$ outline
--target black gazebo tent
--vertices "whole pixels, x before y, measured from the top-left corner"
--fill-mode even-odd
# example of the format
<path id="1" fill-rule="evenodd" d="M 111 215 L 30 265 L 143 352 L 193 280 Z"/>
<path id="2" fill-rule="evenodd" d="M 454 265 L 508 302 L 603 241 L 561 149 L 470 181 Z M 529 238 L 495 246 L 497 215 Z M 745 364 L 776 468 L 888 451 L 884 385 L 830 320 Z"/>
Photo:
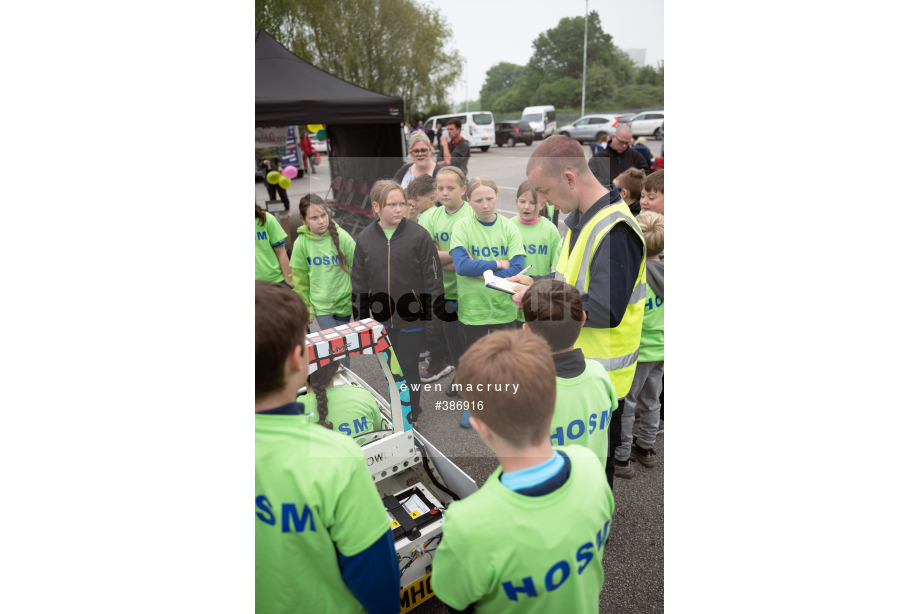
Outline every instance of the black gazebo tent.
<path id="1" fill-rule="evenodd" d="M 382 178 L 391 178 L 404 160 L 404 136 L 401 126 L 404 114 L 403 100 L 371 91 L 350 83 L 317 68 L 289 51 L 262 29 L 255 33 L 255 118 L 257 127 L 315 124 L 325 124 L 331 145 L 329 159 L 332 175 L 372 181 Z"/>

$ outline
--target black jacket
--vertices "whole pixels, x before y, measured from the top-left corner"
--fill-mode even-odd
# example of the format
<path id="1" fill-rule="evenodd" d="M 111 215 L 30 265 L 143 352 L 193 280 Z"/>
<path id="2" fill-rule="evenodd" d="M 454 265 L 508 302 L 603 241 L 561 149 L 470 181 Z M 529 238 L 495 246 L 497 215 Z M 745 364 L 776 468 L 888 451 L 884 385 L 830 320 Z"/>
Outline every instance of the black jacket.
<path id="1" fill-rule="evenodd" d="M 429 233 L 416 223 L 404 218 L 397 227 L 391 239 L 387 239 L 377 220 L 357 235 L 351 275 L 353 315 L 357 319 L 372 317 L 389 328 L 403 329 L 422 327 L 431 328 L 433 306 L 443 301 L 444 291 L 441 266 L 436 245 Z"/>
<path id="2" fill-rule="evenodd" d="M 588 164 L 589 168 L 602 185 L 609 186 L 618 175 L 630 168 L 637 168 L 643 170 L 647 176 L 650 172 L 650 168 L 643 155 L 635 149 L 628 148 L 621 154 L 610 146 L 593 155 Z"/>

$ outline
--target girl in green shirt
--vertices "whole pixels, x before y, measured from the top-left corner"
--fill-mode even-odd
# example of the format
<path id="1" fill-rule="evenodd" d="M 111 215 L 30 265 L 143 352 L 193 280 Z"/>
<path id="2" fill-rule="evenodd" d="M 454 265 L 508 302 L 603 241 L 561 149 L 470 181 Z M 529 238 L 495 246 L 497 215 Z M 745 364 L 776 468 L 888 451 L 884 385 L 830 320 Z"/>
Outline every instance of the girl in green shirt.
<path id="1" fill-rule="evenodd" d="M 255 205 L 255 279 L 278 283 L 282 283 L 290 287 L 294 285 L 288 257 L 285 247 L 285 242 L 287 235 L 275 217 L 267 214 L 256 202 Z"/>
<path id="2" fill-rule="evenodd" d="M 524 249 L 520 233 L 510 220 L 496 213 L 498 201 L 498 188 L 494 181 L 487 177 L 473 177 L 468 187 L 470 205 L 476 217 L 460 220 L 454 228 L 451 240 L 451 255 L 457 275 L 459 302 L 458 316 L 462 326 L 465 348 L 470 347 L 476 340 L 494 330 L 505 328 L 514 328 L 518 311 L 513 302 L 510 295 L 484 287 L 483 275 L 486 270 L 493 271 L 496 277 L 504 278 L 518 274 L 524 267 Z"/>
<path id="3" fill-rule="evenodd" d="M 295 288 L 310 308 L 320 330 L 334 327 L 349 322 L 351 318 L 351 290 L 350 270 L 353 260 L 355 240 L 332 220 L 324 200 L 315 193 L 302 198 L 299 207 L 302 224 L 297 230 L 298 236 L 293 247 L 291 265 L 294 274 Z"/>
<path id="4" fill-rule="evenodd" d="M 307 394 L 298 397 L 297 402 L 304 404 L 306 414 L 312 414 L 311 421 L 327 428 L 351 437 L 382 429 L 382 416 L 375 400 L 369 392 L 360 387 L 348 385 L 335 387 L 329 387 L 340 367 L 340 361 L 335 361 L 330 364 L 319 368 L 307 379 Z"/>
<path id="5" fill-rule="evenodd" d="M 559 260 L 561 249 L 561 237 L 557 228 L 550 220 L 546 213 L 545 204 L 538 202 L 537 194 L 529 181 L 525 181 L 518 187 L 516 203 L 519 215 L 511 220 L 520 233 L 525 251 L 525 266 L 530 267 L 528 274 L 542 276 L 549 275 Z M 517 320 L 524 323 L 523 311 L 518 311 Z"/>

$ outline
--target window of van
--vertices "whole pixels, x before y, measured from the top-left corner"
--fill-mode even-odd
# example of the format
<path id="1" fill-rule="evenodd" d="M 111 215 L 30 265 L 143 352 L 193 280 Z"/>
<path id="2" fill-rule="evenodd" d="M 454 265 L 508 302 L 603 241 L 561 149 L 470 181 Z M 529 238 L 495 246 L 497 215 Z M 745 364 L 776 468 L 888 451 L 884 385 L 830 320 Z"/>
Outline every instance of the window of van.
<path id="1" fill-rule="evenodd" d="M 473 122 L 478 125 L 488 125 L 492 123 L 492 115 L 487 113 L 475 113 L 471 116 L 473 117 Z"/>
<path id="2" fill-rule="evenodd" d="M 556 116 L 555 111 L 547 111 L 546 114 L 548 123 L 549 122 L 553 122 L 556 120 Z"/>
<path id="3" fill-rule="evenodd" d="M 542 121 L 542 115 L 537 113 L 538 114 L 528 114 L 523 116 L 521 121 L 534 122 L 538 122 Z"/>

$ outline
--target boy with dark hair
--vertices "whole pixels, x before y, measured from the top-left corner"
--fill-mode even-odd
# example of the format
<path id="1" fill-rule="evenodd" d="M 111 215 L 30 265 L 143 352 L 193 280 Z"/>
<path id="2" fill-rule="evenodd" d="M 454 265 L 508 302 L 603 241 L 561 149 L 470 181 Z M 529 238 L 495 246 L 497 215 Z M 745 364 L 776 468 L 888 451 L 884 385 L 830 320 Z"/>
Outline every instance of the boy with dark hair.
<path id="1" fill-rule="evenodd" d="M 598 361 L 585 358 L 581 349 L 573 348 L 586 317 L 577 289 L 559 280 L 538 280 L 524 293 L 521 304 L 525 319 L 524 330 L 529 330 L 546 340 L 553 354 L 556 377 L 556 403 L 550 430 L 550 439 L 556 445 L 578 444 L 589 448 L 597 454 L 602 466 L 606 466 L 608 454 L 608 429 L 613 411 L 617 408 L 616 392 L 604 368 Z"/>
<path id="2" fill-rule="evenodd" d="M 362 612 L 397 613 L 400 609 L 399 573 L 389 519 L 366 465 L 365 455 L 350 438 L 306 422 L 303 405 L 294 401 L 306 374 L 305 341 L 308 309 L 300 297 L 283 286 L 256 280 L 255 293 L 255 608 L 258 613 L 305 612 Z"/>
<path id="3" fill-rule="evenodd" d="M 412 181 L 406 189 L 406 194 L 408 206 L 408 218 L 418 223 L 422 214 L 436 204 L 437 196 L 435 178 L 431 175 L 423 174 Z"/>
<path id="4" fill-rule="evenodd" d="M 549 347 L 543 339 L 525 331 L 497 331 L 476 341 L 460 360 L 455 381 L 463 387 L 462 397 L 475 408 L 471 413 L 471 425 L 498 457 L 500 465 L 478 492 L 452 504 L 446 512 L 442 538 L 433 562 L 431 587 L 440 600 L 454 610 L 483 612 L 598 612 L 600 592 L 604 577 L 602 558 L 614 508 L 613 496 L 595 454 L 581 446 L 552 447 L 549 438 L 556 388 L 553 363 Z M 520 383 L 517 393 L 503 386 L 498 384 Z"/>

